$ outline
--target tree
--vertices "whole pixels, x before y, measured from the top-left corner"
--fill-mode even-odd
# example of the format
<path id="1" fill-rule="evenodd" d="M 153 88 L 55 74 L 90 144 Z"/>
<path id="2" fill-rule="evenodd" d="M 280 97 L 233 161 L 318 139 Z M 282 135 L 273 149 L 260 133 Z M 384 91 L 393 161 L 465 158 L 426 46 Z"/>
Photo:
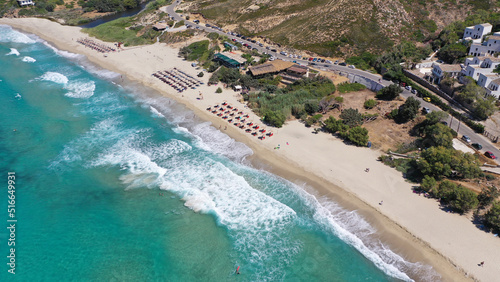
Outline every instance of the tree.
<path id="1" fill-rule="evenodd" d="M 486 226 L 487 226 L 494 229 L 497 233 L 500 232 L 500 202 L 495 202 L 492 207 L 485 215 L 485 222 Z"/>
<path id="2" fill-rule="evenodd" d="M 498 64 L 493 71 L 495 73 L 500 73 L 500 64 Z"/>
<path id="3" fill-rule="evenodd" d="M 367 109 L 371 109 L 377 105 L 377 102 L 375 100 L 371 99 L 367 100 L 364 103 L 364 107 Z"/>
<path id="4" fill-rule="evenodd" d="M 477 178 L 483 174 L 480 168 L 481 164 L 476 156 L 470 153 L 466 153 L 459 151 L 455 151 L 455 155 L 452 161 L 452 165 L 453 169 L 459 173 L 462 178 L 468 179 Z"/>
<path id="5" fill-rule="evenodd" d="M 432 112 L 426 115 L 426 119 L 425 121 L 426 125 L 432 125 L 437 123 L 447 118 L 448 116 L 448 114 L 446 112 L 442 111 L 432 111 Z"/>
<path id="6" fill-rule="evenodd" d="M 222 88 L 220 87 L 218 87 L 216 91 L 216 93 L 222 93 Z"/>
<path id="7" fill-rule="evenodd" d="M 467 54 L 467 46 L 461 43 L 455 43 L 447 45 L 445 47 L 441 48 L 437 55 L 440 59 L 449 64 L 452 64 L 463 60 Z"/>
<path id="8" fill-rule="evenodd" d="M 379 99 L 388 100 L 392 100 L 399 96 L 399 95 L 402 91 L 402 89 L 396 84 L 392 84 L 388 86 L 383 88 L 377 93 L 376 97 Z"/>
<path id="9" fill-rule="evenodd" d="M 358 126 L 351 128 L 349 131 L 348 140 L 349 140 L 358 146 L 366 146 L 369 138 L 368 134 L 368 130 L 359 126 Z"/>
<path id="10" fill-rule="evenodd" d="M 421 153 L 421 157 L 417 161 L 417 165 L 422 174 L 432 176 L 437 179 L 441 179 L 443 177 L 447 177 L 451 175 L 452 171 L 451 163 L 453 158 L 454 153 L 454 149 L 448 149 L 444 147 L 432 147 L 425 150 Z"/>
<path id="11" fill-rule="evenodd" d="M 413 97 L 409 97 L 405 102 L 404 104 L 400 106 L 397 117 L 397 120 L 402 123 L 409 122 L 407 121 L 412 120 L 416 117 L 420 107 L 420 101 L 417 100 Z"/>
<path id="12" fill-rule="evenodd" d="M 315 100 L 310 100 L 306 102 L 304 106 L 305 111 L 309 114 L 312 115 L 319 111 L 319 101 Z"/>
<path id="13" fill-rule="evenodd" d="M 435 124 L 430 126 L 425 127 L 425 136 L 423 140 L 424 145 L 429 146 L 440 146 L 448 148 L 452 148 L 452 144 L 453 136 L 452 129 L 440 123 Z"/>
<path id="14" fill-rule="evenodd" d="M 348 126 L 344 124 L 342 120 L 337 120 L 333 117 L 331 116 L 326 120 L 324 122 L 324 127 L 326 131 L 331 133 L 334 134 L 340 131 L 341 132 L 348 131 L 349 129 L 349 127 Z"/>
<path id="15" fill-rule="evenodd" d="M 340 115 L 340 117 L 346 125 L 347 125 L 351 128 L 361 125 L 363 123 L 363 119 L 362 114 L 356 109 L 350 108 L 342 111 Z"/>
<path id="16" fill-rule="evenodd" d="M 451 201 L 450 202 L 450 206 L 458 211 L 463 214 L 477 207 L 478 205 L 478 199 L 476 194 L 470 190 L 460 185 L 456 187 L 456 188 L 453 192 Z"/>
<path id="17" fill-rule="evenodd" d="M 474 106 L 473 112 L 479 119 L 486 120 L 487 118 L 495 113 L 497 109 L 497 106 L 495 105 L 496 101 L 495 97 L 489 96 L 485 97 L 487 98 L 481 99 L 483 98 L 478 98 L 475 103 Z"/>
<path id="18" fill-rule="evenodd" d="M 435 193 L 436 197 L 440 199 L 441 203 L 446 204 L 450 203 L 454 199 L 454 195 L 456 188 L 457 190 L 457 185 L 454 183 L 448 180 L 444 180 L 439 184 L 437 193 Z"/>
<path id="19" fill-rule="evenodd" d="M 421 188 L 427 192 L 434 192 L 434 191 L 438 185 L 437 186 L 437 182 L 433 177 L 426 175 L 425 175 L 420 186 Z"/>
<path id="20" fill-rule="evenodd" d="M 282 127 L 286 119 L 285 115 L 280 111 L 269 111 L 264 114 L 264 119 L 263 117 L 264 122 L 265 122 L 271 125 L 279 128 Z"/>
<path id="21" fill-rule="evenodd" d="M 494 186 L 490 186 L 488 187 L 484 187 L 481 192 L 478 196 L 479 203 L 481 207 L 485 207 L 492 203 L 494 200 L 500 196 L 500 191 Z"/>

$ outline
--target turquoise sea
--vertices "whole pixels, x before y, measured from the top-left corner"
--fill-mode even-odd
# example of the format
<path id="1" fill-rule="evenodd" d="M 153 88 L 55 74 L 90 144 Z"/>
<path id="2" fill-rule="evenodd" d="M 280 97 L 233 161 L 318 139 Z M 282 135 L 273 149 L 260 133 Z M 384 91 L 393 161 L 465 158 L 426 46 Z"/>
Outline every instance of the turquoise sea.
<path id="1" fill-rule="evenodd" d="M 378 238 L 377 231 L 354 211 L 345 210 L 327 199 L 316 199 L 301 187 L 265 171 L 254 168 L 244 160 L 252 151 L 194 116 L 192 112 L 144 87 L 122 82 L 118 74 L 95 67 L 82 56 L 58 50 L 34 35 L 24 34 L 0 24 L 0 180 L 2 191 L 0 198 L 0 246 L 1 254 L 0 281 L 396 281 L 403 280 L 436 281 L 441 277 L 429 266 L 406 260 L 386 247 Z M 15 172 L 16 219 L 15 242 L 15 274 L 9 273 L 8 220 L 7 172 Z M 234 273 L 239 265 L 241 274 Z"/>

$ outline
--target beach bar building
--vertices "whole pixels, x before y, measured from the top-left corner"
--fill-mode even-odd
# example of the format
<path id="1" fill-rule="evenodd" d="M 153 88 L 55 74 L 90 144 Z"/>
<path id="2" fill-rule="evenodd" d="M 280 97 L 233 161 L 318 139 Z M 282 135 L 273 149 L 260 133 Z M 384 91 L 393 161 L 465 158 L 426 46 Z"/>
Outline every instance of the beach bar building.
<path id="1" fill-rule="evenodd" d="M 214 55 L 214 61 L 218 61 L 219 62 L 223 65 L 230 68 L 238 68 L 242 66 L 245 62 L 246 60 L 241 57 L 242 56 L 238 56 L 228 53 L 218 53 Z"/>
<path id="2" fill-rule="evenodd" d="M 307 66 L 303 66 L 296 64 L 291 67 L 287 69 L 286 68 L 286 72 L 282 72 L 280 75 L 282 78 L 281 82 L 285 84 L 291 84 L 297 80 L 301 79 L 304 77 L 308 77 L 309 72 L 309 68 Z"/>
<path id="3" fill-rule="evenodd" d="M 36 4 L 31 0 L 17 0 L 18 5 L 22 7 L 25 6 L 33 6 Z"/>
<path id="4" fill-rule="evenodd" d="M 280 60 L 275 60 L 270 62 L 255 66 L 249 67 L 249 70 L 252 75 L 252 76 L 256 77 L 267 74 L 278 74 L 278 73 L 287 69 L 293 66 L 294 64 L 295 63 L 291 62 Z"/>

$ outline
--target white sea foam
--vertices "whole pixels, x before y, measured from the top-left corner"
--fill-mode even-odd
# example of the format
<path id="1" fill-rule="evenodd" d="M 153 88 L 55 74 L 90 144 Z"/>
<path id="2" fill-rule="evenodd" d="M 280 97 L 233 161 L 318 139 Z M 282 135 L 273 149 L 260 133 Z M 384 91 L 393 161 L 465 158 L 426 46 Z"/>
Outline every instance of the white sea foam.
<path id="1" fill-rule="evenodd" d="M 4 25 L 0 25 L 0 42 L 10 42 L 17 43 L 32 44 L 36 42 L 35 40 L 31 38 L 27 35 L 17 31 L 13 30 L 10 26 Z"/>
<path id="2" fill-rule="evenodd" d="M 111 147 L 102 149 L 102 153 L 91 163 L 92 166 L 101 167 L 113 166 L 121 168 L 125 173 L 119 178 L 128 189 L 132 189 L 140 187 L 156 187 L 173 192 L 183 200 L 186 206 L 195 211 L 214 215 L 218 223 L 228 229 L 230 233 L 234 238 L 236 251 L 245 255 L 249 265 L 253 265 L 257 269 L 269 269 L 266 275 L 279 269 L 290 262 L 293 255 L 299 252 L 301 246 L 300 242 L 289 240 L 286 236 L 282 236 L 286 229 L 294 225 L 293 221 L 296 215 L 292 209 L 269 196 L 251 187 L 243 177 L 236 174 L 221 163 L 212 160 L 198 153 L 190 153 L 192 149 L 190 145 L 182 141 L 174 139 L 160 144 L 154 143 L 142 134 L 133 133 L 123 137 Z M 279 263 L 271 266 L 266 264 L 271 261 Z M 280 250 L 279 254 L 274 250 Z"/>
<path id="3" fill-rule="evenodd" d="M 46 41 L 42 41 L 44 45 L 50 48 L 51 49 L 58 55 L 66 58 L 73 59 L 85 58 L 85 56 L 83 55 L 70 52 L 62 50 L 60 50 L 53 46 L 49 43 Z"/>
<path id="4" fill-rule="evenodd" d="M 325 228 L 325 232 L 330 232 L 359 251 L 364 256 L 372 262 L 387 275 L 400 280 L 407 281 L 413 281 L 409 276 L 418 277 L 422 281 L 439 281 L 441 276 L 430 267 L 432 266 L 409 262 L 399 255 L 395 253 L 380 241 L 375 229 L 355 211 L 349 211 L 342 208 L 337 204 L 326 198 L 321 198 L 319 202 L 315 197 L 306 192 L 307 187 L 300 187 L 291 183 L 290 186 L 297 193 L 314 212 L 313 219 Z"/>
<path id="5" fill-rule="evenodd" d="M 73 98 L 82 98 L 80 99 L 88 98 L 94 95 L 95 87 L 95 82 L 93 81 L 88 81 L 76 80 L 78 81 L 73 81 L 67 84 L 64 88 L 68 90 L 70 91 L 64 95 Z"/>
<path id="6" fill-rule="evenodd" d="M 33 58 L 28 56 L 24 56 L 22 60 L 24 62 L 32 63 L 36 62 L 36 59 Z"/>
<path id="7" fill-rule="evenodd" d="M 68 78 L 64 75 L 60 73 L 56 72 L 47 72 L 38 78 L 40 80 L 49 81 L 60 84 L 64 84 L 68 83 Z"/>
<path id="8" fill-rule="evenodd" d="M 18 50 L 14 48 L 10 48 L 10 52 L 5 55 L 9 56 L 7 55 L 12 55 L 19 56 L 20 54 Z"/>
<path id="9" fill-rule="evenodd" d="M 152 113 L 152 117 L 156 118 L 160 117 L 158 118 L 162 118 L 166 117 L 155 108 L 152 106 L 150 106 L 150 110 Z"/>

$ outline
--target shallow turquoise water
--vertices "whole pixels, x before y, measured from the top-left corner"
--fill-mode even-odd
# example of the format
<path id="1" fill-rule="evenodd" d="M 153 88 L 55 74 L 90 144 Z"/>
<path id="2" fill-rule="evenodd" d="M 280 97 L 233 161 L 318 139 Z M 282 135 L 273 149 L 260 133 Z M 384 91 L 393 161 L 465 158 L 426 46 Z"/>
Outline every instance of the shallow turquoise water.
<path id="1" fill-rule="evenodd" d="M 119 75 L 92 66 L 80 56 L 56 50 L 38 38 L 19 33 L 0 25 L 0 158 L 0 172 L 6 184 L 8 171 L 16 172 L 16 275 L 7 273 L 7 239 L 9 235 L 5 228 L 0 228 L 0 248 L 4 257 L 0 274 L 0 281 L 89 281 L 231 281 L 238 279 L 249 281 L 285 280 L 292 281 L 383 281 L 416 279 L 434 281 L 439 278 L 429 266 L 407 261 L 389 250 L 378 240 L 376 231 L 354 212 L 347 211 L 324 199 L 316 199 L 294 184 L 268 173 L 245 165 L 243 161 L 251 152 L 245 145 L 236 142 L 205 123 L 193 119 L 193 114 L 165 98 L 157 98 L 150 90 L 134 85 L 118 86 Z M 7 192 L 0 199 L 0 214 L 7 227 Z M 237 266 L 241 267 L 239 276 L 234 273 Z"/>

